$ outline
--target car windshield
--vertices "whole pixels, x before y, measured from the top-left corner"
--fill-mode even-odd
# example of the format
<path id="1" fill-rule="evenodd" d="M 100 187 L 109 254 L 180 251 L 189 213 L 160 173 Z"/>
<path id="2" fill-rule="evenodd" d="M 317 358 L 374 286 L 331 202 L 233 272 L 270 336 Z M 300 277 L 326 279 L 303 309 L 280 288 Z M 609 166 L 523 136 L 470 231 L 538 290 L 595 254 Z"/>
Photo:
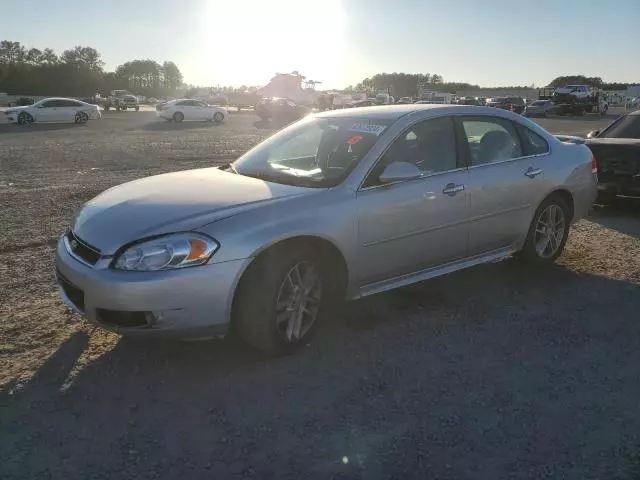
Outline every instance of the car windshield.
<path id="1" fill-rule="evenodd" d="M 351 117 L 325 118 L 309 117 L 281 131 L 245 154 L 229 167 L 238 174 L 259 178 L 271 182 L 311 187 L 330 187 L 340 184 L 371 148 L 391 123 L 378 119 Z"/>
<path id="2" fill-rule="evenodd" d="M 626 115 L 618 118 L 603 130 L 598 136 L 598 138 L 631 138 L 640 139 L 640 115 Z"/>

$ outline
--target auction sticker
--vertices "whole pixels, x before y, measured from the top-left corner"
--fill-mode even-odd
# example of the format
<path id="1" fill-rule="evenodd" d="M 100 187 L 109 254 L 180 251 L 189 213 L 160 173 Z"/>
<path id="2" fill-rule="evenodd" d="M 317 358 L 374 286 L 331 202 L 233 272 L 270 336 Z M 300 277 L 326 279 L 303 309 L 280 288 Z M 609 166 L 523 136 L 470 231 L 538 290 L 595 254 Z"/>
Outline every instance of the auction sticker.
<path id="1" fill-rule="evenodd" d="M 362 133 L 372 134 L 378 136 L 383 133 L 386 128 L 386 125 L 364 124 L 360 123 L 356 123 L 350 127 L 349 131 L 353 132 Z"/>

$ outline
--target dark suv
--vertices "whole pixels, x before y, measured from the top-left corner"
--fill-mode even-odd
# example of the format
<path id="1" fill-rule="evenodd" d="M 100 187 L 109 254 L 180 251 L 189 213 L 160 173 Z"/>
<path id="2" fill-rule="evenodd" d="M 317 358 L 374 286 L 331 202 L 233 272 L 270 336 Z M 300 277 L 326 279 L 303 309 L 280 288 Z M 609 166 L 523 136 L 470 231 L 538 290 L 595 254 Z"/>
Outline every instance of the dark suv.
<path id="1" fill-rule="evenodd" d="M 297 104 L 290 99 L 277 97 L 268 97 L 259 100 L 255 107 L 255 111 L 262 121 L 266 121 L 272 119 L 279 122 L 288 122 L 296 120 L 304 116 L 310 112 L 309 108 Z"/>
<path id="2" fill-rule="evenodd" d="M 506 97 L 497 97 L 488 99 L 486 105 L 489 106 L 513 111 L 521 115 L 525 108 L 525 104 L 524 100 L 520 97 L 512 96 Z"/>

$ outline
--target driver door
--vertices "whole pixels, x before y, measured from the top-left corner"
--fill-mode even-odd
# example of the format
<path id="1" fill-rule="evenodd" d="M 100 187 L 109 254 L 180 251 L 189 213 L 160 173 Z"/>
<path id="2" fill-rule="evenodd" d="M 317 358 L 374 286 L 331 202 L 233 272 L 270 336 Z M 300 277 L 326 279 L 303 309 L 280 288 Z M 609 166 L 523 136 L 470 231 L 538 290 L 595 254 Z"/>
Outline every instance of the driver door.
<path id="1" fill-rule="evenodd" d="M 36 109 L 36 121 L 41 122 L 51 122 L 56 121 L 59 100 L 50 100 L 41 104 L 41 106 Z"/>
<path id="2" fill-rule="evenodd" d="M 467 191 L 469 172 L 458 155 L 453 118 L 449 117 L 440 117 L 415 124 L 398 137 L 380 159 L 357 194 L 358 212 L 358 240 L 359 244 L 358 267 L 359 284 L 365 285 L 444 264 L 466 257 L 468 240 L 469 199 Z M 381 184 L 378 179 L 385 167 L 394 162 L 409 162 L 419 167 L 423 174 L 420 178 L 391 184 Z"/>

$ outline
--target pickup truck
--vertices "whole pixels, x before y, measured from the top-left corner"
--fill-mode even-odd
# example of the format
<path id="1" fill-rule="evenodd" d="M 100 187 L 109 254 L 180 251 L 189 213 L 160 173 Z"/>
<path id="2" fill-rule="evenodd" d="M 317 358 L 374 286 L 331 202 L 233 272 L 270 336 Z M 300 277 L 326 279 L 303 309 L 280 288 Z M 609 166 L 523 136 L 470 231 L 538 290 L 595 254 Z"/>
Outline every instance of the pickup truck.
<path id="1" fill-rule="evenodd" d="M 107 111 L 111 108 L 118 110 L 116 111 L 131 109 L 139 110 L 139 103 L 137 97 L 125 90 L 113 90 L 109 96 L 102 101 L 102 105 L 105 111 Z"/>

